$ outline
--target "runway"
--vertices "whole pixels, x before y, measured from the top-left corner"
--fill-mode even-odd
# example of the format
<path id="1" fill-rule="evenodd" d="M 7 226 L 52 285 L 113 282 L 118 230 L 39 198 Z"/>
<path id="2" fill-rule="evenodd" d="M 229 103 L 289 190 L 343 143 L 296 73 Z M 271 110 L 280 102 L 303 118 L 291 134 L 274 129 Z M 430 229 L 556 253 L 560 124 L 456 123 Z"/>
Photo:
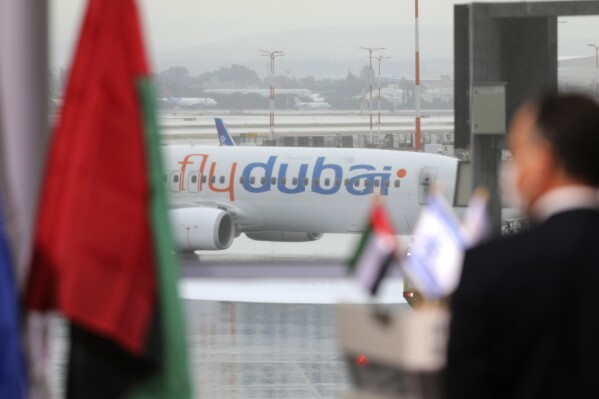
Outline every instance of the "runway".
<path id="1" fill-rule="evenodd" d="M 333 305 L 341 302 L 366 303 L 372 301 L 348 274 L 347 263 L 351 257 L 360 237 L 358 234 L 325 234 L 322 239 L 313 242 L 299 243 L 281 243 L 252 241 L 243 235 L 236 239 L 230 249 L 223 251 L 201 251 L 181 257 L 182 278 L 180 288 L 182 297 L 191 300 L 207 300 L 258 303 L 271 303 Z M 403 296 L 403 283 L 397 270 L 391 270 L 388 278 L 383 284 L 376 301 L 380 303 L 405 303 Z M 398 236 L 400 248 L 408 248 L 409 236 Z"/>
<path id="2" fill-rule="evenodd" d="M 297 137 L 308 136 L 333 136 L 352 135 L 356 138 L 370 134 L 382 134 L 406 135 L 413 134 L 415 129 L 413 112 L 382 112 L 380 130 L 378 124 L 378 115 L 374 115 L 372 132 L 370 128 L 370 114 L 357 111 L 327 111 L 284 110 L 276 112 L 275 123 L 275 134 L 279 137 L 293 136 Z M 269 111 L 249 111 L 237 112 L 229 110 L 204 110 L 200 111 L 178 110 L 162 110 L 159 114 L 159 119 L 162 141 L 167 144 L 185 141 L 197 144 L 218 145 L 214 123 L 214 117 L 223 118 L 232 135 L 249 135 L 258 138 L 257 143 L 261 143 L 261 139 L 269 136 Z M 453 111 L 431 111 L 425 112 L 422 122 L 422 133 L 452 134 L 454 129 Z"/>

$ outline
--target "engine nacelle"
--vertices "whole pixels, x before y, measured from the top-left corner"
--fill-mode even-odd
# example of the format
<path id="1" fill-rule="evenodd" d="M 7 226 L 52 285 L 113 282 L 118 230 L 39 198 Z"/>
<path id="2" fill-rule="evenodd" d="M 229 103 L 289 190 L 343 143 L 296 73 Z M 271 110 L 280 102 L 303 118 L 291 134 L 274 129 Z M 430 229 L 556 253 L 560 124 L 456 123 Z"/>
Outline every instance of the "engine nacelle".
<path id="1" fill-rule="evenodd" d="M 245 233 L 247 237 L 253 240 L 260 241 L 287 242 L 309 242 L 319 240 L 324 235 L 321 233 L 315 233 L 293 232 L 278 232 L 247 232 Z"/>
<path id="2" fill-rule="evenodd" d="M 175 243 L 180 251 L 211 250 L 220 250 L 229 248 L 233 241 L 235 232 L 233 217 L 228 212 L 214 208 L 183 208 L 169 210 Z"/>

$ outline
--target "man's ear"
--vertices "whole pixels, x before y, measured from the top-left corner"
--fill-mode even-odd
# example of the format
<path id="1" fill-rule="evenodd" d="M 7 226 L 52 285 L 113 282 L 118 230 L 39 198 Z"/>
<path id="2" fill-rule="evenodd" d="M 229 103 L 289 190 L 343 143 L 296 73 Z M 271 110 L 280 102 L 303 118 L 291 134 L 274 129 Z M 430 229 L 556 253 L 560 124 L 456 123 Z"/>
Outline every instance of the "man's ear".
<path id="1" fill-rule="evenodd" d="M 535 169 L 539 174 L 542 181 L 548 182 L 561 171 L 562 167 L 556 155 L 554 148 L 546 140 L 540 139 L 536 144 L 533 152 L 534 162 L 536 165 Z"/>

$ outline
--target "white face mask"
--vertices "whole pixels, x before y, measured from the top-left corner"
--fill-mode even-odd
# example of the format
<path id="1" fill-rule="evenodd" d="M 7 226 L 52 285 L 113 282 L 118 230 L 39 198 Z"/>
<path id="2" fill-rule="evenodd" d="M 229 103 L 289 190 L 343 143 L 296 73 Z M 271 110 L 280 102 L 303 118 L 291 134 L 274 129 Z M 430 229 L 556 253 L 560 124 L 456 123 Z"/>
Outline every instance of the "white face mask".
<path id="1" fill-rule="evenodd" d="M 507 161 L 502 163 L 500 171 L 500 187 L 502 194 L 502 203 L 506 206 L 512 208 L 516 208 L 522 211 L 525 211 L 527 206 L 526 201 L 519 191 L 517 185 L 517 183 L 519 172 L 517 165 L 512 161 Z"/>

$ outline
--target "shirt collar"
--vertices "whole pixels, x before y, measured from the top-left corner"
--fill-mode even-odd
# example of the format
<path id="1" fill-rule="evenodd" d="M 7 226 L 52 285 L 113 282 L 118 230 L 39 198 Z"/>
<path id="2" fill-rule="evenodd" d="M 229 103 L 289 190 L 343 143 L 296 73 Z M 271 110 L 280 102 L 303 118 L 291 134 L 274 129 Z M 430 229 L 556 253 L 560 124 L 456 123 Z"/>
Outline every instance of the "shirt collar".
<path id="1" fill-rule="evenodd" d="M 568 187 L 557 188 L 550 191 L 542 196 L 534 205 L 531 210 L 532 217 L 538 222 L 543 222 L 552 216 L 559 213 L 576 209 L 599 209 L 599 197 L 597 189 L 586 186 L 566 186 Z"/>

